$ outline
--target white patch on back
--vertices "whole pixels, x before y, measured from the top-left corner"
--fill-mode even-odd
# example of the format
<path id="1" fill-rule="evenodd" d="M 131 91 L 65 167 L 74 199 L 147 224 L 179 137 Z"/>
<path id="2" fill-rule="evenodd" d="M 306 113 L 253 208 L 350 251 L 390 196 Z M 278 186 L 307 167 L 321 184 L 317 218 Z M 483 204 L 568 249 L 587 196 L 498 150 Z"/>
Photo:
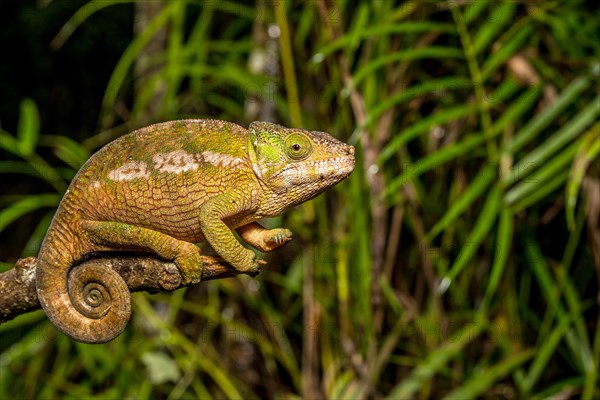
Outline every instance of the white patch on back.
<path id="1" fill-rule="evenodd" d="M 194 155 L 182 150 L 178 150 L 167 153 L 158 153 L 153 156 L 154 168 L 163 173 L 178 173 L 197 170 L 199 165 L 196 161 Z"/>
<path id="2" fill-rule="evenodd" d="M 245 162 L 240 158 L 231 156 L 226 154 L 218 153 L 213 152 L 209 150 L 205 150 L 201 155 L 204 161 L 209 163 L 214 166 L 221 167 L 237 167 Z"/>
<path id="3" fill-rule="evenodd" d="M 209 150 L 196 154 L 191 154 L 183 150 L 178 150 L 168 153 L 157 153 L 152 156 L 152 168 L 161 173 L 181 173 L 189 171 L 196 171 L 199 167 L 201 162 L 205 162 L 217 167 L 234 168 L 239 168 L 246 163 L 244 159 L 220 153 L 213 152 Z M 114 181 L 127 181 L 139 178 L 149 179 L 150 175 L 150 171 L 146 163 L 142 161 L 130 161 L 113 170 L 108 173 L 108 178 Z M 96 188 L 100 187 L 99 182 L 93 182 L 92 187 Z"/>
<path id="4" fill-rule="evenodd" d="M 138 161 L 132 161 L 124 164 L 120 167 L 113 170 L 108 173 L 108 178 L 115 181 L 125 181 L 132 180 L 138 178 L 143 178 L 147 179 L 150 176 L 147 166 L 144 162 Z"/>

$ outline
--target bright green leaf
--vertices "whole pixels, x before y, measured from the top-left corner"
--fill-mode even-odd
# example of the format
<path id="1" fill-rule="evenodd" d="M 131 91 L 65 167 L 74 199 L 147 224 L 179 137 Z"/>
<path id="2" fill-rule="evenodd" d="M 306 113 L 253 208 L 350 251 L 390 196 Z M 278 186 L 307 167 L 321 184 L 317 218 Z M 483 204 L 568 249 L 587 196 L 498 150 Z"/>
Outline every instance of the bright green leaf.
<path id="1" fill-rule="evenodd" d="M 0 211 L 0 232 L 2 232 L 9 224 L 22 216 L 41 208 L 46 207 L 56 207 L 60 201 L 61 196 L 54 194 L 41 194 L 39 195 L 30 195 L 23 199 L 16 202 Z"/>
<path id="2" fill-rule="evenodd" d="M 17 136 L 19 152 L 22 156 L 26 157 L 32 154 L 37 144 L 39 134 L 40 124 L 38 109 L 34 101 L 30 99 L 24 99 L 21 103 Z"/>

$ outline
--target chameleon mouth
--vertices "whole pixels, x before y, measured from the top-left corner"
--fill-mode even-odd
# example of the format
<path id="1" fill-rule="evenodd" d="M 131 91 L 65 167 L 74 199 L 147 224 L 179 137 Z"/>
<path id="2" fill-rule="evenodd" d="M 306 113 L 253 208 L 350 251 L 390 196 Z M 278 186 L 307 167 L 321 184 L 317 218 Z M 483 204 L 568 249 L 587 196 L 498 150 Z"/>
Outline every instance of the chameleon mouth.
<path id="1" fill-rule="evenodd" d="M 277 175 L 281 176 L 288 181 L 297 183 L 311 181 L 332 182 L 337 183 L 349 175 L 354 169 L 355 165 L 355 161 L 352 155 L 341 156 L 324 160 L 315 160 L 298 162 L 287 166 L 280 171 Z"/>

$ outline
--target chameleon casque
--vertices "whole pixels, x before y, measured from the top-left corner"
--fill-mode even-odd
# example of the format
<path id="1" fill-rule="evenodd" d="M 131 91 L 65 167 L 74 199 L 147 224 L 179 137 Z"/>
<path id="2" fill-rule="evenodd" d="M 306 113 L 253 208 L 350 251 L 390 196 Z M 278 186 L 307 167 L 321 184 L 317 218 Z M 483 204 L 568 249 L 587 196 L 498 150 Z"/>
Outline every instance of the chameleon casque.
<path id="1" fill-rule="evenodd" d="M 40 249 L 37 268 L 37 292 L 42 307 L 54 325 L 75 340 L 90 343 L 103 343 L 117 337 L 128 323 L 131 310 L 129 289 L 120 275 L 110 268 L 102 268 L 81 277 L 68 276 L 72 267 L 90 255 L 110 251 L 150 251 L 164 259 L 175 262 L 185 284 L 200 282 L 202 274 L 201 250 L 194 243 L 207 241 L 220 257 L 239 271 L 254 275 L 260 268 L 260 261 L 252 251 L 243 247 L 233 234 L 234 228 L 244 241 L 261 251 L 272 251 L 291 240 L 291 231 L 281 228 L 267 230 L 256 222 L 261 218 L 279 215 L 287 209 L 310 199 L 347 177 L 354 169 L 354 149 L 325 133 L 286 128 L 268 122 L 252 122 L 247 130 L 233 123 L 214 120 L 180 120 L 152 125 L 123 136 L 102 148 L 87 161 L 74 178 L 60 204 Z"/>

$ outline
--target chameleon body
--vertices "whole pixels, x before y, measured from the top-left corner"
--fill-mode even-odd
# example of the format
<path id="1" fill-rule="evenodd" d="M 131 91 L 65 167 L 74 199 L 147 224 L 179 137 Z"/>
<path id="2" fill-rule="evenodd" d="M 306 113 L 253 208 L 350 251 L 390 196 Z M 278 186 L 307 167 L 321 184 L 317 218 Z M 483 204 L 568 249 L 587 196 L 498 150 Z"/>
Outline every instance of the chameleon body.
<path id="1" fill-rule="evenodd" d="M 287 209 L 312 198 L 347 177 L 354 170 L 354 149 L 325 133 L 286 128 L 266 122 L 252 122 L 247 130 L 235 124 L 213 120 L 180 120 L 153 125 L 130 133 L 108 144 L 90 158 L 75 176 L 61 202 L 40 249 L 36 279 L 39 300 L 50 320 L 62 331 L 76 340 L 89 343 L 101 343 L 111 340 L 122 332 L 130 316 L 130 296 L 128 288 L 118 274 L 108 268 L 77 275 L 72 267 L 90 255 L 108 251 L 146 251 L 175 262 L 185 283 L 198 283 L 202 275 L 201 251 L 194 243 L 207 241 L 221 257 L 239 271 L 254 275 L 260 268 L 260 261 L 252 251 L 243 247 L 231 231 L 235 229 L 244 241 L 262 251 L 270 251 L 291 240 L 291 231 L 282 228 L 267 230 L 255 222 L 261 218 L 279 215 Z"/>

